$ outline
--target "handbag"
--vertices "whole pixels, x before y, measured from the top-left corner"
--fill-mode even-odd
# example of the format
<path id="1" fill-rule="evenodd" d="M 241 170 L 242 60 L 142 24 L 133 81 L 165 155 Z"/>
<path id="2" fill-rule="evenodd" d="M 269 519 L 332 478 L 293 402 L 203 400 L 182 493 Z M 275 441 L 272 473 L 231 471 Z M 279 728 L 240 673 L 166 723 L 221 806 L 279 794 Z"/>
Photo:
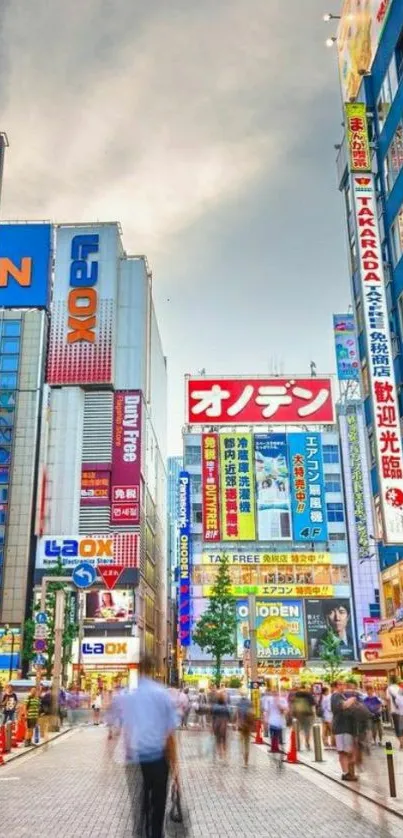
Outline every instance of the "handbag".
<path id="1" fill-rule="evenodd" d="M 190 821 L 188 812 L 183 802 L 182 796 L 178 782 L 174 780 L 171 786 L 171 795 L 169 807 L 166 819 L 166 824 L 165 828 L 168 838 L 187 838 L 189 833 Z"/>

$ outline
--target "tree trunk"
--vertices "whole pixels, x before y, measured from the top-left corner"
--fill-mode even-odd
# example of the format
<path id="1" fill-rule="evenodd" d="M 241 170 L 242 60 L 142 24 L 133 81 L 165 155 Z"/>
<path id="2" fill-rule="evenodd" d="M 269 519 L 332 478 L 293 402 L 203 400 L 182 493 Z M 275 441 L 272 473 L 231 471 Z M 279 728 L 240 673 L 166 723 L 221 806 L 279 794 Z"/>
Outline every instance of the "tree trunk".
<path id="1" fill-rule="evenodd" d="M 219 687 L 221 682 L 221 658 L 220 656 L 216 656 L 215 675 L 215 682 L 217 687 Z"/>

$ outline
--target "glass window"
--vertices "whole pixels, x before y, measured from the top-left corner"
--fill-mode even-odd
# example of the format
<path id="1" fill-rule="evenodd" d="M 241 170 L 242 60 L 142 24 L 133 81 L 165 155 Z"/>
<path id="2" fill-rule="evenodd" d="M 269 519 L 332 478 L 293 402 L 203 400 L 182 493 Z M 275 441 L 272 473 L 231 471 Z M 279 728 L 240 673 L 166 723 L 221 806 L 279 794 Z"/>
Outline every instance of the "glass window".
<path id="1" fill-rule="evenodd" d="M 327 506 L 327 517 L 329 522 L 344 522 L 344 512 L 342 503 L 329 503 L 325 506 Z"/>
<path id="2" fill-rule="evenodd" d="M 392 139 L 384 162 L 385 172 L 385 177 L 388 191 L 391 191 L 398 176 L 403 166 L 403 122 L 399 122 L 398 126 Z"/>
<path id="3" fill-rule="evenodd" d="M 323 445 L 323 461 L 326 463 L 339 463 L 339 453 L 337 445 Z"/>
<path id="4" fill-rule="evenodd" d="M 19 358 L 18 355 L 11 356 L 7 356 L 3 355 L 4 356 L 0 356 L 0 370 L 6 372 L 16 372 L 18 369 Z"/>
<path id="5" fill-rule="evenodd" d="M 2 503 L 7 502 L 8 498 L 8 490 L 9 492 L 8 486 L 4 486 L 0 488 L 0 502 Z"/>
<path id="6" fill-rule="evenodd" d="M 8 507 L 7 504 L 3 504 L 1 505 L 0 506 L 0 524 L 2 525 L 6 524 Z"/>
<path id="7" fill-rule="evenodd" d="M 191 491 L 195 494 L 199 494 L 201 491 L 201 476 L 199 475 L 191 475 Z"/>
<path id="8" fill-rule="evenodd" d="M 17 375 L 12 373 L 0 373 L 0 389 L 17 389 Z"/>
<path id="9" fill-rule="evenodd" d="M 0 445 L 0 464 L 2 465 L 6 465 L 10 463 L 11 457 L 11 450 L 8 446 Z"/>
<path id="10" fill-rule="evenodd" d="M 185 460 L 187 465 L 196 465 L 201 463 L 201 447 L 190 447 L 185 450 Z"/>
<path id="11" fill-rule="evenodd" d="M 4 392 L 0 392 L 0 408 L 11 408 L 15 406 L 16 402 L 16 393 L 12 391 L 8 391 Z"/>
<path id="12" fill-rule="evenodd" d="M 340 478 L 336 475 L 332 475 L 326 476 L 325 474 L 325 492 L 341 492 L 341 485 Z"/>
<path id="13" fill-rule="evenodd" d="M 18 337 L 21 332 L 21 321 L 3 321 L 2 330 L 3 337 Z"/>
<path id="14" fill-rule="evenodd" d="M 391 74 L 391 66 L 393 62 L 393 69 L 395 76 L 395 86 L 397 90 L 398 83 L 401 79 L 403 75 L 403 30 L 399 37 L 391 64 L 389 68 L 389 74 Z M 391 78 L 392 85 L 393 83 Z"/>
<path id="15" fill-rule="evenodd" d="M 399 49 L 399 43 L 396 49 L 396 56 L 393 55 L 387 71 L 384 80 L 377 103 L 377 110 L 380 130 L 382 130 L 398 87 L 398 82 L 400 78 L 399 71 L 399 59 L 398 55 Z"/>
<path id="16" fill-rule="evenodd" d="M 369 378 L 367 362 L 363 359 L 362 364 L 361 372 L 362 380 L 363 394 L 366 398 L 369 394 Z"/>
<path id="17" fill-rule="evenodd" d="M 402 255 L 403 251 L 403 206 L 401 206 L 398 212 L 395 220 L 391 228 L 392 248 L 392 254 L 394 265 L 398 263 Z"/>
<path id="18" fill-rule="evenodd" d="M 16 339 L 3 338 L 1 341 L 0 348 L 1 353 L 12 354 L 18 354 L 20 350 L 20 340 Z"/>
<path id="19" fill-rule="evenodd" d="M 202 509 L 201 504 L 194 504 L 193 507 L 193 522 L 196 524 L 201 524 L 202 522 Z"/>
<path id="20" fill-rule="evenodd" d="M 0 444 L 3 443 L 11 443 L 12 441 L 13 429 L 12 427 L 8 427 L 0 424 Z"/>
<path id="21" fill-rule="evenodd" d="M 9 469 L 6 467 L 0 467 L 0 484 L 8 484 L 9 482 Z"/>

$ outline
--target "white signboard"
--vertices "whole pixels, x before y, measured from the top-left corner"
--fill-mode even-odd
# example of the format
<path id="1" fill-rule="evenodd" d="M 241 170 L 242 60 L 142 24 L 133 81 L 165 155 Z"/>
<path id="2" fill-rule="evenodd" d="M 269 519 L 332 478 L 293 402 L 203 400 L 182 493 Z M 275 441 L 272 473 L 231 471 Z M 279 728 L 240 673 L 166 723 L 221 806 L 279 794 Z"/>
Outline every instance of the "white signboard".
<path id="1" fill-rule="evenodd" d="M 122 664 L 127 665 L 139 662 L 140 643 L 139 638 L 129 636 L 105 637 L 91 637 L 83 638 L 81 649 L 81 661 L 83 665 L 111 665 Z M 78 659 L 78 640 L 73 643 L 73 662 Z"/>
<path id="2" fill-rule="evenodd" d="M 137 568 L 139 564 L 139 553 L 140 537 L 139 533 L 113 533 L 102 535 L 58 536 L 45 536 L 39 539 L 37 545 L 36 570 L 46 569 L 56 566 L 59 560 L 64 568 L 71 569 L 84 560 L 96 567 L 101 564 L 119 564 L 126 568 Z"/>
<path id="3" fill-rule="evenodd" d="M 359 256 L 359 264 L 363 301 L 370 384 L 370 396 L 372 401 L 374 417 L 374 435 L 378 466 L 379 493 L 385 544 L 403 544 L 403 457 L 397 391 L 394 370 L 385 289 L 385 285 L 376 201 L 374 177 L 369 174 L 352 174 Z"/>

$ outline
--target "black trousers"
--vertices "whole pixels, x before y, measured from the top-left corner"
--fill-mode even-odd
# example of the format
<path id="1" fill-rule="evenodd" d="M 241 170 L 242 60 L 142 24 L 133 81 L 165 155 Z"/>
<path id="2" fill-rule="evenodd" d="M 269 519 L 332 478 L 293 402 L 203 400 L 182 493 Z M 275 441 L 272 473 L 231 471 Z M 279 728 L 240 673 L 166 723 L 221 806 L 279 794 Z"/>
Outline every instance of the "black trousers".
<path id="1" fill-rule="evenodd" d="M 143 781 L 144 818 L 147 838 L 163 838 L 164 834 L 164 825 L 168 783 L 169 767 L 165 757 L 164 757 L 156 761 L 140 763 Z"/>

